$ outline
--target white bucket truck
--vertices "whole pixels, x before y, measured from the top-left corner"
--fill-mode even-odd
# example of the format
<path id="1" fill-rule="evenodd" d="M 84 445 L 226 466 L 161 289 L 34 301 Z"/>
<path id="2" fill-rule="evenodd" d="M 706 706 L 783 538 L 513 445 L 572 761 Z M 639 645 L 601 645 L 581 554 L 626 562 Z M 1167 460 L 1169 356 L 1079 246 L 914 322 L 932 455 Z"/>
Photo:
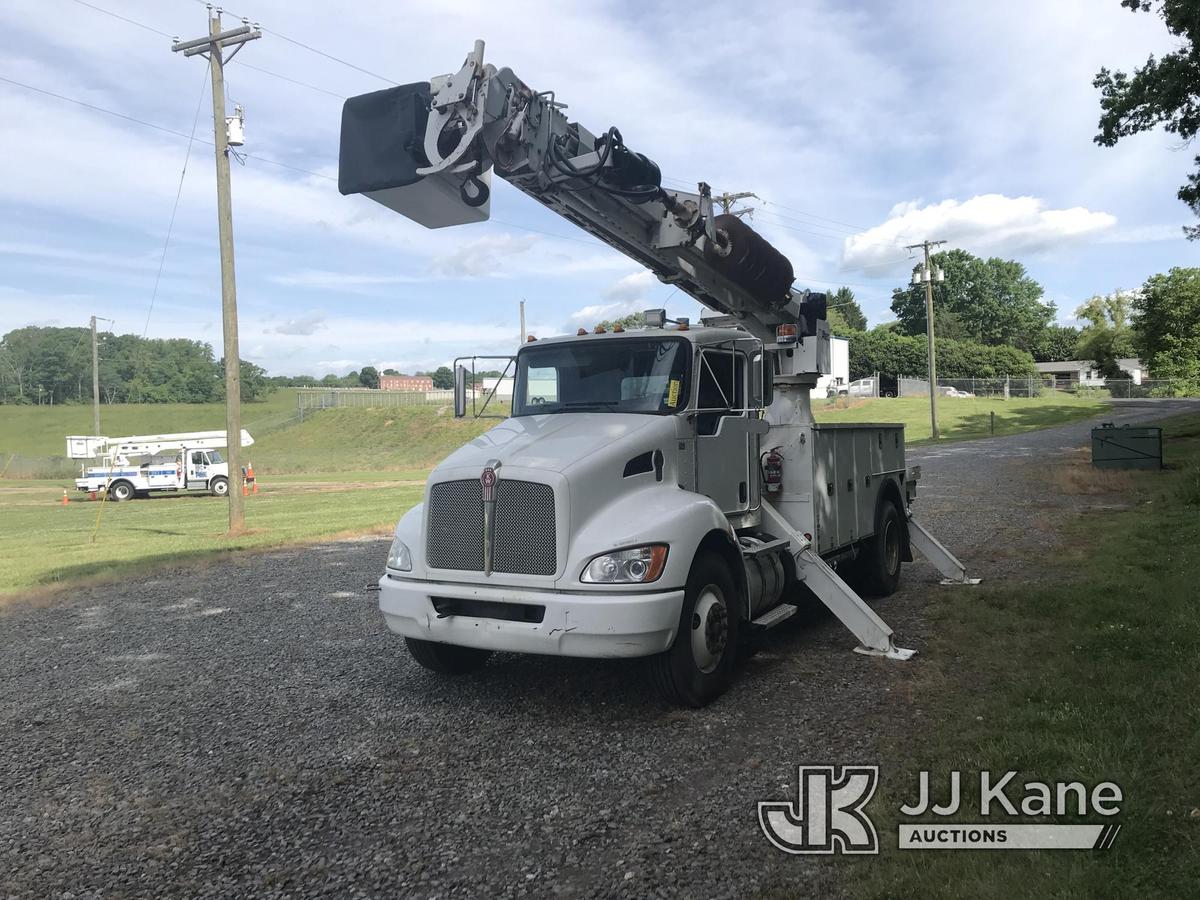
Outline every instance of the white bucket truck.
<path id="1" fill-rule="evenodd" d="M 112 438 L 103 436 L 70 436 L 66 437 L 68 458 L 94 461 L 81 467 L 81 476 L 74 481 L 78 490 L 90 493 L 107 492 L 107 497 L 118 502 L 158 492 L 207 492 L 217 496 L 226 496 L 230 488 L 228 465 L 219 451 L 227 446 L 226 431 L 200 432 L 125 436 Z M 253 445 L 253 438 L 244 428 L 241 432 L 241 447 Z"/>
<path id="2" fill-rule="evenodd" d="M 380 611 L 420 664 L 446 674 L 479 668 L 494 651 L 648 659 L 655 682 L 677 703 L 702 706 L 731 682 L 739 643 L 788 619 L 808 597 L 822 600 L 857 638 L 860 652 L 902 659 L 911 656 L 845 579 L 879 596 L 894 591 L 913 548 L 928 556 L 950 581 L 969 583 L 962 565 L 918 524 L 910 511 L 919 471 L 906 468 L 902 425 L 819 425 L 812 418 L 808 394 L 830 365 L 825 296 L 794 288 L 790 262 L 735 215 L 715 215 L 708 184 L 692 192 L 662 188 L 658 165 L 625 147 L 615 127 L 598 137 L 565 118 L 552 93 L 533 92 L 509 70 L 485 65 L 480 41 L 458 73 L 353 98 L 343 108 L 339 189 L 365 195 L 431 228 L 487 219 L 491 171 L 720 314 L 700 327 L 649 310 L 646 328 L 529 341 L 508 364 L 515 377 L 511 417 L 448 456 L 429 476 L 424 500 L 400 519 L 380 584 Z M 466 414 L 469 371 L 456 362 L 456 415 Z"/>

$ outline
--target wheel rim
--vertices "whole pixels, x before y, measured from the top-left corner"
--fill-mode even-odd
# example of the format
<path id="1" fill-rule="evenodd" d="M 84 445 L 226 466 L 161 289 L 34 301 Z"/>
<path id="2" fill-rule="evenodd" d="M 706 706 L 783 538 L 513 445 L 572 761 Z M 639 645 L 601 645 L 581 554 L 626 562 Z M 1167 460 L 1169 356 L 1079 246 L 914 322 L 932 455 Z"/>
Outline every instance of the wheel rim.
<path id="1" fill-rule="evenodd" d="M 884 561 L 886 570 L 890 575 L 898 570 L 900 563 L 900 548 L 899 531 L 894 520 L 889 519 L 885 525 L 884 536 Z"/>
<path id="2" fill-rule="evenodd" d="M 691 625 L 691 646 L 694 663 L 701 673 L 708 674 L 716 670 L 720 663 L 728 643 L 728 615 L 722 591 L 715 585 L 710 584 L 701 591 L 695 605 Z"/>
<path id="3" fill-rule="evenodd" d="M 214 486 L 213 490 L 215 494 L 220 495 L 226 494 L 227 487 L 226 483 L 222 481 L 218 481 Z"/>

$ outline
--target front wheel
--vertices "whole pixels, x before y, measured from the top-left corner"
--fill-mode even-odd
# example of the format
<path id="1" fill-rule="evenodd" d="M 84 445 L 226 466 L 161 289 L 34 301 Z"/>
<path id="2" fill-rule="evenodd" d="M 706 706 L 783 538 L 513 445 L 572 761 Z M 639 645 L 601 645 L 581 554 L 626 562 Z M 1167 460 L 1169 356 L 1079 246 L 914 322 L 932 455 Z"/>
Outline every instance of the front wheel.
<path id="1" fill-rule="evenodd" d="M 734 580 L 727 565 L 718 555 L 707 555 L 696 560 L 689 575 L 676 636 L 672 648 L 649 659 L 651 678 L 667 700 L 684 706 L 702 707 L 723 693 L 731 683 L 738 650 L 739 603 Z"/>
<path id="2" fill-rule="evenodd" d="M 479 669 L 485 664 L 492 654 L 490 650 L 452 645 L 406 637 L 405 642 L 410 653 L 421 666 L 437 673 L 450 675 L 467 673 Z"/>
<path id="3" fill-rule="evenodd" d="M 209 484 L 209 490 L 214 496 L 221 497 L 226 496 L 229 491 L 229 484 L 228 479 L 222 476 L 217 476 L 212 479 Z"/>

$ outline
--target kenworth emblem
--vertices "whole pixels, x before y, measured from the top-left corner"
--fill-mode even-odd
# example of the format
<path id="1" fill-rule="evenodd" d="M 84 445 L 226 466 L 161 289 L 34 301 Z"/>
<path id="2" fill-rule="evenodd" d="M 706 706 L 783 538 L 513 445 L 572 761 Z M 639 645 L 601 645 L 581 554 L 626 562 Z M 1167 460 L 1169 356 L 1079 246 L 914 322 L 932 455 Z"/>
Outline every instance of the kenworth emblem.
<path id="1" fill-rule="evenodd" d="M 483 504 L 483 569 L 485 577 L 491 575 L 493 564 L 494 534 L 495 493 L 495 488 L 498 477 L 496 470 L 500 467 L 500 461 L 491 459 L 485 466 L 480 476 Z"/>

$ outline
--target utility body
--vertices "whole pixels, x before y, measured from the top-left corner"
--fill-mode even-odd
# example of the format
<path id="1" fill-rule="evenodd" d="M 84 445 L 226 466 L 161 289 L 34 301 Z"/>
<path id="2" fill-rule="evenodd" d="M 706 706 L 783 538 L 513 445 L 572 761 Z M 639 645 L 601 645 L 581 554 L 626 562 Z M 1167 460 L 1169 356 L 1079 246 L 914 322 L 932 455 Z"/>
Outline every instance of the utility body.
<path id="1" fill-rule="evenodd" d="M 90 465 L 84 464 L 75 483 L 78 490 L 91 493 L 104 491 L 111 500 L 123 501 L 160 492 L 206 492 L 218 496 L 227 496 L 230 486 L 228 465 L 220 451 L 228 445 L 225 431 L 208 431 L 119 437 L 93 436 L 67 436 L 67 457 L 94 461 Z M 241 446 L 253 445 L 253 437 L 243 429 L 241 433 Z"/>
<path id="2" fill-rule="evenodd" d="M 794 289 L 791 262 L 736 216 L 715 214 L 708 184 L 694 192 L 663 189 L 657 164 L 627 148 L 615 127 L 598 137 L 565 117 L 553 94 L 533 91 L 508 70 L 485 65 L 480 41 L 457 73 L 349 99 L 343 111 L 339 184 L 343 193 L 361 193 L 430 228 L 486 220 L 493 172 L 550 209 L 609 244 L 716 313 L 698 326 L 649 309 L 646 328 L 528 340 L 504 365 L 514 379 L 511 416 L 453 453 L 430 473 L 423 501 L 400 518 L 380 586 L 380 611 L 423 666 L 448 674 L 478 668 L 494 650 L 590 657 L 645 657 L 658 686 L 680 704 L 702 705 L 721 693 L 731 680 L 740 645 L 786 620 L 815 596 L 859 638 L 859 652 L 904 659 L 910 655 L 847 581 L 877 596 L 895 591 L 903 562 L 920 550 L 953 582 L 968 583 L 964 567 L 911 516 L 919 471 L 906 466 L 901 424 L 820 425 L 812 417 L 809 393 L 831 366 L 825 295 Z M 479 357 L 455 363 L 455 415 L 486 411 L 495 398 L 467 394 Z"/>

